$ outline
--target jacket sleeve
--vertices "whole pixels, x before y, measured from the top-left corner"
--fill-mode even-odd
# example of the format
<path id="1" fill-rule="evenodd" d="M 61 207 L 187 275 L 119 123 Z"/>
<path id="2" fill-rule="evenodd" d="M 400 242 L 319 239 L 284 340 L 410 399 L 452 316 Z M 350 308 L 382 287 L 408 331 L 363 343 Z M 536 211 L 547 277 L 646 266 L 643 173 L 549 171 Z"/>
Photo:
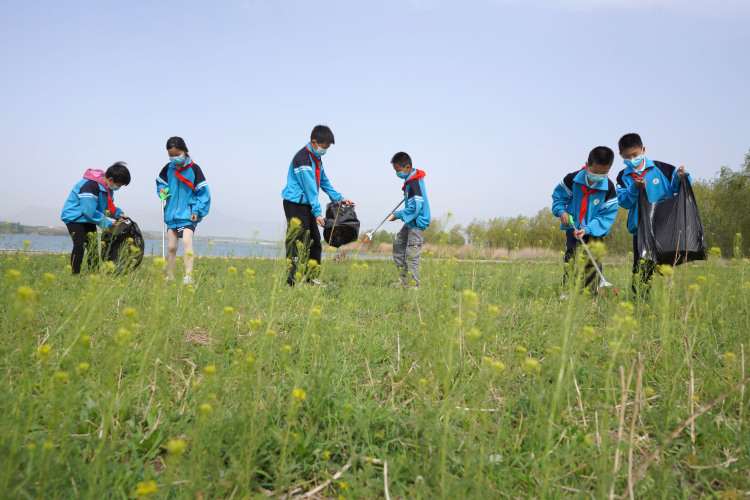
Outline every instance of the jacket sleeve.
<path id="1" fill-rule="evenodd" d="M 168 189 L 168 166 L 165 166 L 161 171 L 159 175 L 156 179 L 156 192 L 159 196 L 161 189 Z"/>
<path id="2" fill-rule="evenodd" d="M 581 227 L 586 230 L 586 234 L 594 236 L 603 236 L 607 234 L 615 219 L 618 211 L 618 197 L 613 197 L 604 202 L 602 206 L 594 217 L 589 222 L 587 225 Z"/>
<path id="3" fill-rule="evenodd" d="M 676 168 L 672 175 L 671 184 L 673 192 L 674 193 L 676 194 L 679 190 L 681 180 L 677 174 L 677 170 Z M 691 185 L 692 185 L 692 179 L 689 173 L 687 173 L 687 178 Z"/>
<path id="4" fill-rule="evenodd" d="M 339 201 L 344 199 L 343 195 L 335 190 L 329 180 L 326 173 L 324 168 L 321 168 L 321 172 L 320 187 L 329 197 L 333 201 Z"/>
<path id="5" fill-rule="evenodd" d="M 197 215 L 202 218 L 208 215 L 211 201 L 210 192 L 205 178 L 200 167 L 196 166 L 194 167 L 195 177 L 195 181 L 193 194 L 195 201 L 191 209 L 191 213 Z"/>
<path id="6" fill-rule="evenodd" d="M 638 188 L 635 184 L 632 178 L 627 177 L 621 172 L 617 179 L 617 198 L 620 206 L 628 210 L 633 208 L 637 205 L 638 197 Z"/>
<path id="7" fill-rule="evenodd" d="M 119 220 L 120 216 L 123 215 L 123 210 L 119 207 L 116 206 L 116 211 L 113 218 L 116 220 Z"/>
<path id="8" fill-rule="evenodd" d="M 400 219 L 407 223 L 411 222 L 417 218 L 423 207 L 424 203 L 421 197 L 417 198 L 418 197 L 411 197 L 406 201 L 406 206 L 403 210 L 399 210 L 394 213 L 397 219 Z"/>
<path id="9" fill-rule="evenodd" d="M 110 220 L 100 211 L 98 205 L 99 205 L 98 194 L 96 197 L 86 196 L 82 196 L 83 193 L 79 194 L 79 199 L 81 206 L 83 216 L 88 222 L 93 223 L 104 229 L 109 228 L 112 224 Z"/>
<path id="10" fill-rule="evenodd" d="M 405 208 L 394 213 L 397 219 L 400 219 L 407 223 L 414 221 L 420 214 L 424 205 L 424 201 L 418 180 L 410 183 L 407 189 Z"/>
<path id="11" fill-rule="evenodd" d="M 553 191 L 552 196 L 552 203 L 551 210 L 554 216 L 559 218 L 566 211 L 570 212 L 569 205 L 572 199 L 572 191 L 562 182 L 560 182 Z"/>

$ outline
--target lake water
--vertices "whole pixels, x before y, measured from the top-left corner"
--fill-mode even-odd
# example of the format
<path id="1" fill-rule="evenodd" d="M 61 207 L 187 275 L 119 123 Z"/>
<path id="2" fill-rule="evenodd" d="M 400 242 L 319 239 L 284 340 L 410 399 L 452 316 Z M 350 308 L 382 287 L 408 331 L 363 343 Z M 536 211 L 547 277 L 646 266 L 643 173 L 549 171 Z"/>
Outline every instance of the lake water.
<path id="1" fill-rule="evenodd" d="M 194 252 L 196 256 L 239 257 L 252 257 L 275 258 L 284 257 L 284 248 L 280 245 L 255 243 L 247 241 L 218 241 L 194 240 Z M 0 250 L 18 250 L 26 248 L 25 241 L 29 241 L 28 250 L 36 251 L 68 253 L 72 251 L 72 241 L 70 237 L 64 236 L 51 236 L 19 234 L 21 235 L 0 234 Z M 162 240 L 146 240 L 145 241 L 145 255 L 155 255 L 160 256 L 162 252 Z M 359 254 L 360 258 L 389 258 L 391 256 Z M 181 244 L 178 250 L 178 255 L 184 255 Z M 327 257 L 328 253 L 324 251 L 323 258 Z"/>

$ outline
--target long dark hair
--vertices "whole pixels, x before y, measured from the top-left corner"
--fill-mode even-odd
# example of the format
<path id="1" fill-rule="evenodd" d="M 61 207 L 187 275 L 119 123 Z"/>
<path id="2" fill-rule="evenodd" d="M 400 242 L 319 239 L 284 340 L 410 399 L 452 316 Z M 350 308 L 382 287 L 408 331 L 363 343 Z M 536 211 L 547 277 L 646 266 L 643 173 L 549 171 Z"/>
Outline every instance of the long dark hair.
<path id="1" fill-rule="evenodd" d="M 189 151 L 184 140 L 181 137 L 175 136 L 171 137 L 167 140 L 166 147 L 167 151 L 172 148 L 175 148 L 185 152 L 186 154 Z"/>

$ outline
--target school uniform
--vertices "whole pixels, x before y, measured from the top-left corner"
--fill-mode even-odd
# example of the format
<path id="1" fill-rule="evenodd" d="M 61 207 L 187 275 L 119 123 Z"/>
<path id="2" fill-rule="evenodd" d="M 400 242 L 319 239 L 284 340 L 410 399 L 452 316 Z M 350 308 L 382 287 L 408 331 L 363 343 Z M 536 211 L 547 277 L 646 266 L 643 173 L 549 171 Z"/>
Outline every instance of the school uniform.
<path id="1" fill-rule="evenodd" d="M 287 281 L 289 285 L 293 285 L 297 267 L 299 260 L 314 260 L 320 264 L 322 249 L 320 234 L 316 221 L 317 217 L 322 216 L 322 210 L 319 200 L 319 192 L 322 188 L 332 201 L 339 201 L 344 199 L 343 195 L 335 190 L 327 177 L 321 158 L 313 149 L 309 142 L 307 145 L 298 151 L 293 158 L 288 169 L 287 182 L 281 193 L 285 215 L 287 221 L 286 252 L 286 257 L 291 260 L 291 267 Z M 299 230 L 289 231 L 291 218 L 298 218 L 301 223 Z M 305 250 L 303 255 L 299 255 L 297 242 L 301 242 Z"/>
<path id="2" fill-rule="evenodd" d="M 405 284 L 413 280 L 419 287 L 420 281 L 421 251 L 423 243 L 423 232 L 429 227 L 431 220 L 430 208 L 424 181 L 425 171 L 415 170 L 407 177 L 402 187 L 405 200 L 405 208 L 394 212 L 395 218 L 403 221 L 404 225 L 397 234 L 393 246 L 393 257 L 401 278 L 401 282 Z"/>
<path id="3" fill-rule="evenodd" d="M 84 253 L 88 251 L 87 262 L 89 269 L 93 270 L 98 266 L 99 256 L 99 248 L 91 248 L 89 243 L 96 244 L 97 227 L 104 229 L 111 227 L 113 223 L 110 218 L 117 220 L 123 213 L 121 209 L 115 206 L 113 191 L 109 188 L 94 180 L 84 178 L 75 184 L 64 204 L 61 215 L 61 219 L 65 224 L 73 240 L 73 249 L 71 255 L 71 263 L 73 275 L 80 273 Z"/>
<path id="4" fill-rule="evenodd" d="M 171 162 L 165 165 L 156 179 L 156 190 L 158 195 L 161 189 L 168 189 L 164 212 L 164 221 L 169 229 L 175 229 L 178 233 L 178 237 L 182 237 L 182 231 L 187 228 L 194 232 L 198 223 L 209 213 L 211 201 L 210 193 L 206 179 L 200 167 L 188 157 L 185 166 L 177 167 Z M 190 215 L 197 215 L 197 221 L 193 222 Z"/>
<path id="5" fill-rule="evenodd" d="M 565 211 L 573 216 L 574 226 L 561 224 L 560 229 L 566 231 L 566 249 L 563 260 L 566 264 L 573 258 L 577 249 L 581 244 L 574 234 L 574 229 L 585 229 L 586 233 L 582 240 L 587 244 L 593 241 L 601 241 L 604 236 L 608 235 L 618 212 L 618 201 L 616 188 L 612 181 L 607 178 L 593 185 L 589 185 L 586 175 L 586 168 L 567 174 L 552 192 L 552 214 L 559 218 Z M 596 288 L 596 273 L 591 263 L 587 262 L 585 271 L 586 277 L 586 286 Z M 596 262 L 601 271 L 602 266 L 601 262 Z M 567 272 L 567 266 L 563 279 L 564 283 Z"/>
<path id="6" fill-rule="evenodd" d="M 617 193 L 619 205 L 629 211 L 627 225 L 629 231 L 633 236 L 633 278 L 632 287 L 635 294 L 637 282 L 649 283 L 656 265 L 650 261 L 641 262 L 639 258 L 637 233 L 638 229 L 638 207 L 639 189 L 635 182 L 635 178 L 643 178 L 646 183 L 645 189 L 648 200 L 652 203 L 671 198 L 679 191 L 680 179 L 677 174 L 677 168 L 669 164 L 644 158 L 645 164 L 643 170 L 637 171 L 632 167 L 628 166 L 617 174 Z M 689 174 L 687 179 L 692 182 Z"/>

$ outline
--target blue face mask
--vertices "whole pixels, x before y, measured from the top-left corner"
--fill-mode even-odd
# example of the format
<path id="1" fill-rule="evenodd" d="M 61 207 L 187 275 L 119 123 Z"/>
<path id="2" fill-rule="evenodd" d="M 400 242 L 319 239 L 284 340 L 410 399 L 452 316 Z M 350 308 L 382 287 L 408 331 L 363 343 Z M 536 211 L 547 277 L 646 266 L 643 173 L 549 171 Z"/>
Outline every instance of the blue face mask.
<path id="1" fill-rule="evenodd" d="M 399 171 L 401 172 L 396 172 L 397 177 L 401 179 L 405 179 L 407 178 L 409 174 L 408 174 L 404 171 Z"/>
<path id="2" fill-rule="evenodd" d="M 118 186 L 114 185 L 116 186 L 112 186 L 109 188 L 113 191 L 116 191 L 120 189 L 121 186 Z"/>
<path id="3" fill-rule="evenodd" d="M 328 149 L 320 148 L 320 147 L 316 149 L 316 153 L 321 157 L 326 154 L 327 150 Z"/>
<path id="4" fill-rule="evenodd" d="M 635 169 L 644 159 L 643 155 L 639 155 L 638 157 L 631 160 L 624 160 L 625 165 Z"/>
<path id="5" fill-rule="evenodd" d="M 595 174 L 587 172 L 586 175 L 587 179 L 591 185 L 597 184 L 603 181 L 607 178 L 607 174 Z"/>
<path id="6" fill-rule="evenodd" d="M 185 156 L 183 155 L 179 155 L 181 156 L 174 157 L 170 157 L 170 161 L 173 165 L 177 166 L 182 164 L 185 160 Z"/>

